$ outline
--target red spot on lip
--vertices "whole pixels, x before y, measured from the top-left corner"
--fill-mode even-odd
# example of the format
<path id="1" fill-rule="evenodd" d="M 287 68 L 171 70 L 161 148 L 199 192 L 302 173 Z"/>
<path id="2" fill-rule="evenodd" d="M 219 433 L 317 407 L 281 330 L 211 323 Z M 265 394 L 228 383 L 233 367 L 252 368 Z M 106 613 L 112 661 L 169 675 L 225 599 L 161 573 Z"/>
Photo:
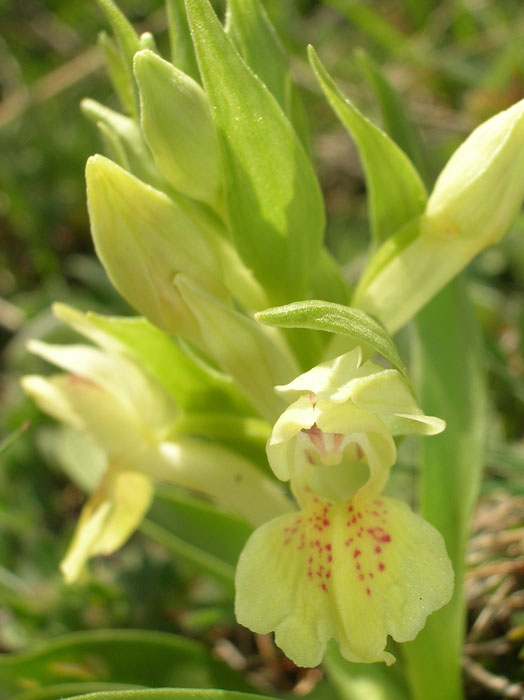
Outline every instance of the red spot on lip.
<path id="1" fill-rule="evenodd" d="M 366 588 L 366 594 L 369 596 L 371 594 L 371 590 L 368 588 Z"/>
<path id="2" fill-rule="evenodd" d="M 356 558 L 361 555 L 361 551 L 357 549 L 355 549 L 353 553 L 353 557 Z"/>
<path id="3" fill-rule="evenodd" d="M 321 589 L 326 592 L 327 592 L 327 587 L 325 583 L 322 583 L 321 585 Z"/>
<path id="4" fill-rule="evenodd" d="M 360 581 L 364 580 L 365 576 L 364 578 L 364 574 L 360 573 L 359 576 L 359 580 L 362 580 Z"/>
<path id="5" fill-rule="evenodd" d="M 375 553 L 379 553 L 383 550 L 382 549 L 381 547 L 377 545 L 375 548 Z"/>
<path id="6" fill-rule="evenodd" d="M 353 512 L 354 508 L 351 504 L 348 508 L 349 513 L 350 512 Z"/>
<path id="7" fill-rule="evenodd" d="M 325 548 L 327 551 L 331 551 L 331 547 L 332 548 L 330 543 L 326 544 Z"/>
<path id="8" fill-rule="evenodd" d="M 385 564 L 381 562 L 382 563 L 379 563 L 378 568 L 381 572 L 382 571 L 385 569 Z"/>
<path id="9" fill-rule="evenodd" d="M 383 528 L 380 527 L 368 528 L 367 531 L 376 541 L 381 542 L 390 542 L 391 538 L 389 534 L 385 532 Z"/>
<path id="10" fill-rule="evenodd" d="M 327 559 L 328 563 L 331 563 L 333 558 L 332 555 L 329 555 Z"/>

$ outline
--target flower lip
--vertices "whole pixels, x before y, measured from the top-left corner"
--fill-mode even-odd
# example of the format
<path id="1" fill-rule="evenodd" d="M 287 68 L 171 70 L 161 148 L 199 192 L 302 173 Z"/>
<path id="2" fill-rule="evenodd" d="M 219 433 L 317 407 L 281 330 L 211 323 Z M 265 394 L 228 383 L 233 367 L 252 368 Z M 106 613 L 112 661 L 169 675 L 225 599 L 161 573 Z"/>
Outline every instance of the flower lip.
<path id="1" fill-rule="evenodd" d="M 406 504 L 391 498 L 356 498 L 348 500 L 327 501 L 310 492 L 299 513 L 285 515 L 268 522 L 253 533 L 240 557 L 236 577 L 236 615 L 240 623 L 261 634 L 274 631 L 276 644 L 299 666 L 314 666 L 320 664 L 329 638 L 335 638 L 345 659 L 355 662 L 395 661 L 385 649 L 388 634 L 400 642 L 413 639 L 423 626 L 428 614 L 448 602 L 453 589 L 453 573 L 441 535 L 434 528 L 412 512 Z"/>

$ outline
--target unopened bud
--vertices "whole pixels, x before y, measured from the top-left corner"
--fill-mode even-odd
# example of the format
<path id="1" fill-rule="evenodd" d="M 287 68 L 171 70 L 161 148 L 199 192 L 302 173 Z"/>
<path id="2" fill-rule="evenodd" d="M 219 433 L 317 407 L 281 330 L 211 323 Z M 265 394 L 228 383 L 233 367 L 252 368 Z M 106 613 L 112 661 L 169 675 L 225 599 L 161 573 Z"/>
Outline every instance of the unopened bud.
<path id="1" fill-rule="evenodd" d="M 140 93 L 142 126 L 144 134 L 159 170 L 176 190 L 188 196 L 215 205 L 219 196 L 221 180 L 220 175 L 218 139 L 206 93 L 194 80 L 151 51 L 145 50 L 137 53 L 134 60 L 134 69 Z"/>
<path id="2" fill-rule="evenodd" d="M 181 334 L 193 342 L 199 343 L 199 334 L 197 322 L 173 282 L 175 275 L 182 272 L 195 281 L 211 295 L 226 299 L 228 295 L 223 284 L 220 266 L 214 251 L 202 233 L 176 206 L 167 195 L 145 184 L 106 158 L 98 155 L 88 159 L 86 171 L 88 202 L 92 233 L 97 253 L 114 285 L 129 303 L 158 326 L 168 331 Z"/>

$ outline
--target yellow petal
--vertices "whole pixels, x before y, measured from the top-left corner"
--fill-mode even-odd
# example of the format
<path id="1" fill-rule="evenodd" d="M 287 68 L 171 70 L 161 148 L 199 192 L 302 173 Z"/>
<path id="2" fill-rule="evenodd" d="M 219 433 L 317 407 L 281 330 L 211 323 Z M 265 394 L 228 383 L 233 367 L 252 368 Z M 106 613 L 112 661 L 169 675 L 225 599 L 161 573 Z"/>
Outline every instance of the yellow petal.
<path id="1" fill-rule="evenodd" d="M 282 413 L 275 424 L 266 447 L 266 451 L 271 468 L 278 478 L 285 481 L 291 477 L 295 460 L 296 444 L 296 437 L 302 429 L 308 429 L 315 423 L 316 413 L 311 400 L 308 396 L 301 396 Z"/>
<path id="2" fill-rule="evenodd" d="M 356 662 L 395 661 L 385 649 L 388 634 L 400 642 L 413 639 L 423 626 L 428 615 L 449 601 L 453 588 L 453 573 L 441 535 L 430 525 L 412 512 L 406 504 L 390 498 L 328 502 L 312 495 L 310 505 L 295 515 L 286 515 L 267 523 L 253 533 L 240 557 L 236 579 L 236 612 L 238 621 L 258 633 L 275 632 L 275 641 L 298 666 L 314 666 L 321 662 L 329 638 L 335 638 L 345 659 Z"/>
<path id="3" fill-rule="evenodd" d="M 338 393 L 340 389 L 353 379 L 361 363 L 362 355 L 361 349 L 359 345 L 352 351 L 316 366 L 296 378 L 288 384 L 275 387 L 276 391 L 282 395 L 292 399 L 298 393 L 311 392 L 322 398 L 338 399 L 332 397 Z"/>
<path id="4" fill-rule="evenodd" d="M 66 581 L 71 582 L 77 580 L 83 570 L 88 559 L 98 554 L 110 554 L 120 547 L 130 536 L 140 523 L 151 503 L 153 492 L 152 482 L 146 477 L 134 472 L 121 472 L 114 474 L 109 472 L 99 488 L 89 499 L 84 507 L 72 541 L 60 566 Z"/>

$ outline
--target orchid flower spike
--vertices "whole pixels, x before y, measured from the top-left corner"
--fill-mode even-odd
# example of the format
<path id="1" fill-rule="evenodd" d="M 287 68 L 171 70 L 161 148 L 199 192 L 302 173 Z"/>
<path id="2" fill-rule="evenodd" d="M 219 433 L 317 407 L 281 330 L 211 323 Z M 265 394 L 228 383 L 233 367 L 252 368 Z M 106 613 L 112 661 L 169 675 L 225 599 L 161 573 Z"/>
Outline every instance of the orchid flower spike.
<path id="1" fill-rule="evenodd" d="M 300 507 L 299 513 L 283 515 L 259 527 L 248 540 L 238 563 L 236 579 L 236 611 L 238 622 L 261 634 L 274 631 L 276 644 L 299 666 L 315 666 L 321 662 L 329 639 L 335 638 L 345 659 L 356 662 L 394 661 L 394 656 L 385 650 L 388 634 L 400 642 L 412 640 L 422 628 L 428 615 L 449 601 L 453 588 L 453 572 L 441 535 L 401 501 L 381 495 L 397 453 L 392 436 L 409 433 L 435 434 L 444 429 L 444 421 L 423 415 L 402 376 L 396 370 L 385 370 L 370 362 L 363 363 L 358 349 L 316 367 L 277 391 L 286 395 L 300 394 L 278 420 L 266 447 L 271 467 L 280 479 L 289 480 Z"/>

